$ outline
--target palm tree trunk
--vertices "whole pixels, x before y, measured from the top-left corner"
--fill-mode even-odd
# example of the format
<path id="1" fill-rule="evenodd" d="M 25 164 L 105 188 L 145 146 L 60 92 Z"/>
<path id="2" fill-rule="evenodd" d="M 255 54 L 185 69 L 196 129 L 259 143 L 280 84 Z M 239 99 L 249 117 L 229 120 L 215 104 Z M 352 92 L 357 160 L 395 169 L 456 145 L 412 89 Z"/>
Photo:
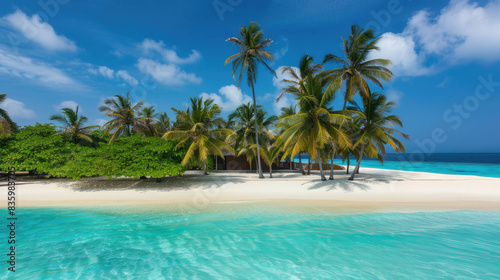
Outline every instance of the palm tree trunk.
<path id="1" fill-rule="evenodd" d="M 290 170 L 293 170 L 293 160 L 291 156 L 290 159 Z"/>
<path id="2" fill-rule="evenodd" d="M 300 168 L 299 166 L 302 175 L 305 175 L 305 171 L 304 171 L 301 159 L 301 153 L 299 153 L 299 162 Z"/>
<path id="3" fill-rule="evenodd" d="M 256 174 L 260 173 L 259 172 L 259 169 L 257 165 L 256 167 Z M 256 158 L 255 160 L 256 164 L 258 162 Z"/>
<path id="4" fill-rule="evenodd" d="M 320 151 L 321 150 L 317 149 L 317 154 L 319 167 L 321 176 L 321 180 L 324 181 L 326 181 L 327 180 L 325 176 L 324 175 L 323 170 L 322 161 L 320 153 Z"/>
<path id="5" fill-rule="evenodd" d="M 308 168 L 307 175 L 310 175 L 311 165 L 311 157 L 309 154 L 308 164 Z"/>
<path id="6" fill-rule="evenodd" d="M 350 160 L 350 153 L 347 159 L 347 169 L 346 174 L 349 174 Z"/>
<path id="7" fill-rule="evenodd" d="M 258 128 L 257 113 L 256 100 L 254 86 L 253 82 L 252 80 L 251 85 L 253 97 L 254 112 L 255 130 L 256 141 L 257 151 L 257 156 L 258 160 L 257 165 L 257 169 L 259 174 L 259 178 L 263 179 L 264 178 L 265 178 L 262 172 L 261 162 L 260 153 L 259 141 L 258 136 L 259 126 Z"/>
<path id="8" fill-rule="evenodd" d="M 269 169 L 270 167 L 270 178 L 274 178 L 272 176 L 272 164 L 271 162 Z"/>
<path id="9" fill-rule="evenodd" d="M 364 146 L 366 145 L 362 144 L 360 150 L 360 154 L 358 159 L 357 164 L 352 174 L 348 180 L 353 180 L 355 175 L 359 170 L 360 164 L 363 156 Z"/>
<path id="10" fill-rule="evenodd" d="M 330 177 L 329 180 L 334 180 L 334 162 L 333 164 L 335 155 L 336 150 L 335 152 L 335 147 L 332 146 L 332 156 Z"/>
<path id="11" fill-rule="evenodd" d="M 205 160 L 202 160 L 203 169 L 203 173 L 204 175 L 208 175 L 207 171 L 207 167 L 206 162 Z"/>

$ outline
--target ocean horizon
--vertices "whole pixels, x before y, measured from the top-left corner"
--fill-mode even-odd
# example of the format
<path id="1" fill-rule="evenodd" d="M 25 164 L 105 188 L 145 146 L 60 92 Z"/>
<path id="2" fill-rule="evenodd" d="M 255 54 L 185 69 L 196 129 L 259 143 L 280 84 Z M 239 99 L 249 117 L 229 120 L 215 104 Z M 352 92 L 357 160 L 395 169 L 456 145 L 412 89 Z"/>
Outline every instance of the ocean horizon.
<path id="1" fill-rule="evenodd" d="M 435 173 L 453 175 L 469 175 L 487 177 L 500 178 L 500 153 L 443 153 L 423 154 L 410 153 L 406 154 L 388 153 L 384 158 L 384 162 L 380 163 L 377 159 L 371 159 L 363 158 L 360 169 L 364 167 L 385 169 L 406 171 Z M 340 165 L 347 166 L 347 161 L 343 161 L 339 158 L 335 158 L 334 163 Z M 350 166 L 352 171 L 356 163 L 356 158 L 351 158 Z M 308 155 L 302 155 L 302 163 L 307 165 Z M 298 156 L 296 156 L 293 162 L 299 162 Z"/>

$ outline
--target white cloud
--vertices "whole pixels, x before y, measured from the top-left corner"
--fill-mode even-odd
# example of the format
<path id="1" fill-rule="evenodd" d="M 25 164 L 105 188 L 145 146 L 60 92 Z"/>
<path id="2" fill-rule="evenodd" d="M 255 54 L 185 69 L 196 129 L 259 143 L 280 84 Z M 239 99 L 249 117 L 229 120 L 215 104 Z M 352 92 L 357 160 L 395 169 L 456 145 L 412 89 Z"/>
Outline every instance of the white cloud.
<path id="1" fill-rule="evenodd" d="M 415 49 L 415 43 L 412 37 L 406 35 L 390 33 L 385 33 L 378 44 L 380 50 L 371 53 L 369 59 L 382 58 L 391 60 L 392 65 L 389 67 L 394 74 L 398 76 L 415 76 L 427 74 L 431 73 L 431 69 L 423 65 L 424 57 L 419 55 Z"/>
<path id="2" fill-rule="evenodd" d="M 113 79 L 114 77 L 114 70 L 111 69 L 105 66 L 100 66 L 98 69 L 98 71 L 101 75 L 110 79 Z"/>
<path id="3" fill-rule="evenodd" d="M 93 74 L 96 75 L 101 75 L 107 78 L 112 80 L 116 78 L 119 78 L 126 82 L 131 86 L 136 86 L 138 83 L 137 79 L 133 78 L 127 71 L 123 70 L 115 71 L 105 66 L 99 66 L 98 69 L 89 68 L 88 71 Z"/>
<path id="4" fill-rule="evenodd" d="M 0 71 L 7 74 L 18 77 L 37 81 L 51 87 L 70 86 L 74 87 L 77 83 L 63 72 L 60 70 L 47 64 L 30 59 L 30 58 L 18 55 L 12 54 L 4 50 L 0 49 Z"/>
<path id="5" fill-rule="evenodd" d="M 149 75 L 158 82 L 165 85 L 183 85 L 187 83 L 198 84 L 203 80 L 192 73 L 187 73 L 180 68 L 179 66 L 171 64 L 163 64 L 153 60 L 144 58 L 140 58 L 136 66 L 141 72 Z"/>
<path id="6" fill-rule="evenodd" d="M 62 101 L 60 104 L 56 105 L 54 105 L 55 110 L 59 111 L 60 110 L 64 108 L 70 108 L 74 110 L 76 110 L 78 103 L 74 101 Z M 81 108 L 79 108 L 79 112 L 82 112 Z"/>
<path id="7" fill-rule="evenodd" d="M 11 118 L 32 119 L 36 117 L 36 115 L 34 111 L 26 108 L 24 103 L 23 103 L 19 101 L 8 98 L 6 98 L 4 102 L 0 105 L 0 109 L 1 108 L 7 111 L 7 112 Z"/>
<path id="8" fill-rule="evenodd" d="M 468 0 L 451 0 L 448 5 L 434 18 L 430 12 L 423 10 L 416 13 L 409 21 L 403 32 L 399 34 L 385 33 L 380 41 L 381 52 L 374 52 L 371 56 L 391 59 L 394 64 L 392 68 L 397 75 L 412 76 L 430 74 L 441 64 L 451 65 L 476 60 L 487 62 L 492 62 L 500 60 L 500 19 L 500 0 L 491 0 L 483 6 Z M 424 61 L 431 56 L 436 57 L 438 62 L 430 66 L 425 66 Z"/>
<path id="9" fill-rule="evenodd" d="M 123 70 L 120 70 L 116 72 L 116 76 L 122 79 L 130 85 L 132 86 L 136 86 L 138 83 L 137 79 L 133 78 L 127 71 Z"/>
<path id="10" fill-rule="evenodd" d="M 403 92 L 396 90 L 390 89 L 392 90 L 388 90 L 385 92 L 386 98 L 387 96 L 388 101 L 392 101 L 396 103 L 396 106 L 399 106 L 401 98 L 404 96 Z"/>
<path id="11" fill-rule="evenodd" d="M 145 39 L 139 46 L 145 54 L 150 54 L 153 52 L 160 54 L 164 60 L 168 63 L 175 64 L 188 64 L 198 62 L 201 58 L 201 54 L 195 50 L 191 50 L 191 54 L 186 58 L 180 58 L 175 50 L 170 49 L 166 48 L 163 41 L 156 41 L 148 39 Z"/>
<path id="12" fill-rule="evenodd" d="M 213 99 L 215 103 L 222 107 L 222 111 L 233 111 L 239 106 L 247 103 L 252 102 L 252 98 L 244 93 L 234 85 L 229 85 L 223 87 L 219 89 L 219 94 L 213 93 L 207 94 L 209 93 L 204 93 L 200 94 L 200 97 Z"/>
<path id="13" fill-rule="evenodd" d="M 18 10 L 12 14 L 2 17 L 1 21 L 5 22 L 19 32 L 23 34 L 23 36 L 49 50 L 58 51 L 69 51 L 73 52 L 77 50 L 75 43 L 64 36 L 58 35 L 50 24 L 43 22 L 39 15 L 35 14 L 31 18 L 21 11 Z"/>

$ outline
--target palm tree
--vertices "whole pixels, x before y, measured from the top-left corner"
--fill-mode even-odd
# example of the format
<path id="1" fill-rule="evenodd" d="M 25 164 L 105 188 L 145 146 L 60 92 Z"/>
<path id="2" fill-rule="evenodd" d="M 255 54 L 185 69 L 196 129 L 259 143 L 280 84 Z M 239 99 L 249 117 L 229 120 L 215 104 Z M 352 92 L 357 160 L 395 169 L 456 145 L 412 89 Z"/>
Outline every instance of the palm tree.
<path id="1" fill-rule="evenodd" d="M 187 165 L 194 156 L 202 163 L 204 175 L 208 175 L 207 171 L 206 160 L 210 153 L 211 154 L 224 158 L 223 151 L 227 151 L 234 152 L 233 148 L 228 144 L 226 140 L 229 135 L 234 134 L 231 130 L 224 128 L 217 128 L 223 120 L 219 116 L 221 112 L 221 108 L 211 99 L 203 100 L 203 98 L 191 98 L 191 108 L 184 111 L 177 110 L 173 108 L 171 109 L 177 113 L 177 121 L 181 127 L 187 128 L 168 131 L 163 137 L 167 140 L 180 140 L 174 148 L 178 149 L 182 147 L 189 146 L 181 165 Z"/>
<path id="2" fill-rule="evenodd" d="M 147 107 L 143 107 L 141 111 L 138 112 L 138 116 L 139 116 L 136 130 L 138 131 L 145 136 L 154 137 L 154 136 L 158 136 L 157 124 L 158 122 L 156 118 L 158 115 L 155 109 L 154 110 L 154 105 Z"/>
<path id="3" fill-rule="evenodd" d="M 397 126 L 403 128 L 402 122 L 398 116 L 394 115 L 388 115 L 390 111 L 395 107 L 395 102 L 387 102 L 387 98 L 383 95 L 378 93 L 372 93 L 362 108 L 354 102 L 350 102 L 359 110 L 354 118 L 355 123 L 357 120 L 361 124 L 354 147 L 359 147 L 359 151 L 357 164 L 349 180 L 353 180 L 355 175 L 359 170 L 360 164 L 364 154 L 369 158 L 377 157 L 381 161 L 381 155 L 386 155 L 385 146 L 386 144 L 390 145 L 396 152 L 405 151 L 403 143 L 393 136 L 397 134 L 408 140 L 409 136 L 394 128 Z"/>
<path id="4" fill-rule="evenodd" d="M 281 152 L 281 148 L 275 145 L 272 145 L 267 148 L 263 146 L 261 150 L 260 148 L 261 155 L 264 160 L 269 167 L 269 173 L 271 179 L 272 177 L 272 167 L 273 163 L 279 163 L 279 157 Z"/>
<path id="5" fill-rule="evenodd" d="M 163 135 L 168 131 L 171 129 L 171 124 L 170 119 L 167 114 L 166 112 L 161 112 L 157 117 L 156 130 L 157 130 L 159 135 Z"/>
<path id="6" fill-rule="evenodd" d="M 14 133 L 17 132 L 17 124 L 12 121 L 8 114 L 4 109 L 0 108 L 0 135 L 4 134 L 7 127 L 8 131 L 9 130 Z M 0 94 L 0 104 L 4 102 L 5 102 L 6 98 L 7 98 L 7 94 Z"/>
<path id="7" fill-rule="evenodd" d="M 52 115 L 49 119 L 60 122 L 64 131 L 60 132 L 62 134 L 69 134 L 74 144 L 78 143 L 80 139 L 82 139 L 92 143 L 93 141 L 91 137 L 92 129 L 98 127 L 97 125 L 93 126 L 84 126 L 87 121 L 88 123 L 88 118 L 84 116 L 79 115 L 79 106 L 77 106 L 76 111 L 70 108 L 65 108 L 61 109 L 62 113 L 57 115 Z"/>
<path id="8" fill-rule="evenodd" d="M 259 142 L 261 147 L 266 147 L 271 137 L 270 130 L 271 126 L 279 119 L 274 115 L 267 117 L 267 113 L 258 104 L 257 117 L 257 123 L 260 128 L 258 134 L 258 142 L 255 137 L 256 133 L 253 107 L 248 102 L 247 104 L 243 104 L 236 108 L 236 110 L 228 116 L 229 122 L 231 122 L 235 133 L 230 139 L 234 146 L 235 150 L 239 150 L 238 155 L 246 155 L 251 166 L 252 159 L 257 157 L 256 146 Z"/>
<path id="9" fill-rule="evenodd" d="M 294 115 L 297 113 L 296 109 L 296 105 L 294 106 L 290 105 L 289 107 L 282 107 L 281 110 L 281 114 L 279 115 L 279 119 L 289 116 Z M 300 171 L 302 175 L 306 175 L 305 174 L 302 164 L 301 157 L 301 153 L 300 150 L 298 154 L 299 158 L 299 165 Z M 294 158 L 290 157 L 290 170 L 294 169 L 292 167 L 294 163 L 293 159 Z M 282 127 L 280 132 L 277 133 L 280 134 L 285 130 L 289 128 L 287 127 Z"/>
<path id="10" fill-rule="evenodd" d="M 375 37 L 372 29 L 365 30 L 360 28 L 356 25 L 351 26 L 351 33 L 346 41 L 343 37 L 343 47 L 344 59 L 332 54 L 327 54 L 323 60 L 323 64 L 330 62 L 343 65 L 339 68 L 329 70 L 331 81 L 329 87 L 329 91 L 333 92 L 337 89 L 345 88 L 343 109 L 345 110 L 347 102 L 353 100 L 355 94 L 359 92 L 365 102 L 370 97 L 370 90 L 367 80 L 383 88 L 382 84 L 380 80 L 387 81 L 392 79 L 393 74 L 386 66 L 391 64 L 390 60 L 384 59 L 368 59 L 371 52 L 379 49 L 377 44 L 381 37 Z"/>
<path id="11" fill-rule="evenodd" d="M 240 87 L 241 81 L 244 73 L 246 72 L 248 86 L 252 88 L 254 111 L 254 115 L 257 115 L 257 108 L 254 85 L 256 82 L 258 64 L 262 64 L 274 75 L 276 75 L 274 70 L 267 64 L 267 61 L 273 61 L 273 54 L 264 50 L 272 43 L 272 39 L 264 39 L 263 32 L 257 23 L 253 23 L 251 22 L 248 27 L 243 26 L 240 30 L 240 38 L 231 37 L 225 41 L 233 42 L 234 45 L 239 48 L 239 52 L 226 59 L 224 66 L 232 62 L 233 80 L 236 80 L 236 73 L 239 67 L 238 89 Z M 257 118 L 254 118 L 255 126 L 257 128 L 255 131 L 258 165 L 259 178 L 264 178 L 262 171 L 260 159 L 258 129 Z"/>
<path id="12" fill-rule="evenodd" d="M 104 115 L 113 119 L 109 121 L 103 126 L 106 127 L 105 133 L 109 133 L 114 130 L 114 132 L 110 140 L 110 143 L 115 140 L 118 136 L 123 134 L 127 136 L 132 136 L 132 129 L 138 130 L 139 118 L 137 115 L 141 109 L 143 105 L 144 101 L 137 102 L 136 104 L 132 104 L 128 92 L 126 97 L 122 95 L 117 95 L 113 98 L 108 98 L 104 101 L 104 105 L 100 106 L 99 109 L 102 112 L 106 112 Z"/>
<path id="13" fill-rule="evenodd" d="M 284 94 L 289 93 L 296 91 L 304 92 L 304 85 L 306 78 L 310 75 L 315 75 L 320 72 L 321 72 L 323 68 L 321 64 L 313 64 L 313 58 L 307 54 L 300 59 L 299 65 L 298 72 L 292 67 L 288 66 L 282 67 L 282 73 L 290 75 L 293 79 L 284 79 L 284 81 L 289 84 L 289 87 L 283 89 L 282 93 L 277 97 L 275 101 L 278 102 L 279 100 Z"/>
<path id="14" fill-rule="evenodd" d="M 320 168 L 321 179 L 326 180 L 322 168 L 322 158 L 321 151 L 330 143 L 335 142 L 340 147 L 350 146 L 350 142 L 348 136 L 338 129 L 337 125 L 347 117 L 342 111 L 334 111 L 328 106 L 334 99 L 334 95 L 325 93 L 325 89 L 328 82 L 324 72 L 314 75 L 310 75 L 306 78 L 304 83 L 303 92 L 299 91 L 292 92 L 297 100 L 300 109 L 297 114 L 280 119 L 277 125 L 278 128 L 289 127 L 280 136 L 278 140 L 278 145 L 284 144 L 286 157 L 290 152 L 292 157 L 299 151 L 307 151 L 312 158 L 318 160 Z"/>

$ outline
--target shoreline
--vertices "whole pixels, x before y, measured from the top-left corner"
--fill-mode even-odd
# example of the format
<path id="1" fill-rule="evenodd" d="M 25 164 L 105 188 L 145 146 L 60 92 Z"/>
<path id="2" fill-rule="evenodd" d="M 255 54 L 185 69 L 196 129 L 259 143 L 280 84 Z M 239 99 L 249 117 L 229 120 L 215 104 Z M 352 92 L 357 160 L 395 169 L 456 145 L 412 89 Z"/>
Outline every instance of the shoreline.
<path id="1" fill-rule="evenodd" d="M 447 175 L 433 173 L 367 168 L 361 168 L 362 173 L 358 175 L 354 181 L 347 181 L 346 171 L 335 171 L 335 180 L 321 181 L 317 172 L 305 177 L 296 172 L 281 172 L 273 174 L 274 178 L 258 179 L 256 173 L 226 172 L 217 171 L 205 177 L 196 172 L 187 172 L 184 176 L 165 178 L 162 183 L 156 183 L 154 179 L 143 180 L 122 178 L 110 180 L 106 178 L 91 178 L 75 181 L 64 179 L 30 179 L 16 181 L 17 195 L 17 207 L 92 207 L 115 206 L 171 207 L 187 209 L 207 210 L 211 207 L 220 207 L 224 204 L 233 205 L 281 205 L 285 208 L 305 210 L 309 208 L 325 211 L 359 211 L 364 212 L 383 211 L 450 211 L 461 210 L 500 211 L 500 178 L 460 175 Z M 5 190 L 6 182 L 1 181 L 0 190 Z M 2 202 L 6 205 L 6 195 L 2 195 Z M 327 179 L 330 172 L 326 172 Z"/>

